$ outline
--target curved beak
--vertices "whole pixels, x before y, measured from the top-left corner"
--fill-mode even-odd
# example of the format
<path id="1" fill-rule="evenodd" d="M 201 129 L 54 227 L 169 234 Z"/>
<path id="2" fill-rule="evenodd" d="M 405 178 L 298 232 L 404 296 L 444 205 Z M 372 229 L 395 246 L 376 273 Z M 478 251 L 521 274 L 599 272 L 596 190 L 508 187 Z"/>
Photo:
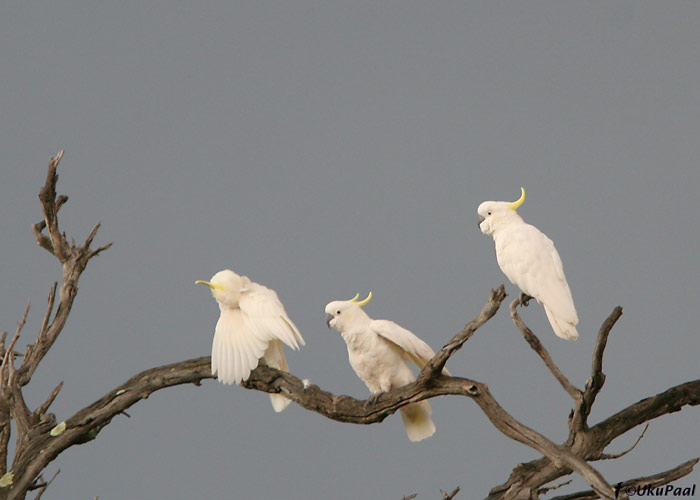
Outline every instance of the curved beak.
<path id="1" fill-rule="evenodd" d="M 329 314 L 327 314 L 326 317 L 326 324 L 328 328 L 331 328 L 331 324 L 330 323 L 333 318 L 333 315 Z"/>
<path id="2" fill-rule="evenodd" d="M 213 283 L 201 280 L 197 280 L 196 282 L 195 280 L 195 284 L 202 284 L 207 286 L 212 289 L 216 289 L 223 290 L 224 288 L 222 285 L 214 284 Z"/>
<path id="3" fill-rule="evenodd" d="M 479 229 L 481 224 L 485 219 L 485 218 L 481 216 L 479 216 L 478 223 L 478 224 Z"/>

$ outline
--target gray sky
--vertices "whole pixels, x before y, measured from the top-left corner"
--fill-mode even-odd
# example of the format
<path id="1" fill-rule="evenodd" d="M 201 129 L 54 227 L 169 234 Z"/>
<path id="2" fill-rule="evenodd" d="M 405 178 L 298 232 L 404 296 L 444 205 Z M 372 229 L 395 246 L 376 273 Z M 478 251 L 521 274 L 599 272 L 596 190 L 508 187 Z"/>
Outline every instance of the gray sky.
<path id="1" fill-rule="evenodd" d="M 395 320 L 439 349 L 479 311 L 490 290 L 506 280 L 496 264 L 492 240 L 478 231 L 476 209 L 481 200 L 515 200 L 524 185 L 529 195 L 519 214 L 552 237 L 561 255 L 580 318 L 578 343 L 556 339 L 539 305 L 522 314 L 575 385 L 584 386 L 597 329 L 616 304 L 624 306 L 624 315 L 612 334 L 605 356 L 607 381 L 593 411 L 592 422 L 641 399 L 698 376 L 697 288 L 700 284 L 700 140 L 700 5 L 694 2 L 632 2 L 208 2 L 84 2 L 3 4 L 0 17 L 0 260 L 0 329 L 13 331 L 28 299 L 33 306 L 21 345 L 32 341 L 40 324 L 50 283 L 61 276 L 58 262 L 35 244 L 30 225 L 42 217 L 37 195 L 50 157 L 64 147 L 58 190 L 71 198 L 60 214 L 64 230 L 81 241 L 100 219 L 99 243 L 115 240 L 114 247 L 88 265 L 68 327 L 35 376 L 27 396 L 32 405 L 41 402 L 59 379 L 66 383 L 52 409 L 60 422 L 142 369 L 208 354 L 218 310 L 207 289 L 193 283 L 228 267 L 276 290 L 308 342 L 301 352 L 287 353 L 291 372 L 331 391 L 363 398 L 369 393 L 350 368 L 343 339 L 323 324 L 325 303 L 373 290 L 370 316 Z M 464 499 L 483 497 L 519 463 L 539 457 L 536 452 L 499 434 L 471 400 L 455 397 L 432 400 L 437 433 L 423 443 L 408 442 L 398 415 L 374 426 L 335 423 L 295 406 L 274 415 L 266 395 L 211 382 L 161 391 L 111 423 L 94 442 L 67 451 L 47 471 L 62 470 L 47 494 L 50 498 L 280 498 L 394 499 L 416 492 L 424 499 L 461 485 Z M 501 310 L 447 365 L 453 373 L 487 383 L 497 400 L 518 419 L 557 441 L 565 439 L 571 402 Z M 655 420 L 637 450 L 615 463 L 596 463 L 610 483 L 663 470 L 698 455 L 697 409 Z M 636 439 L 636 432 L 615 441 L 610 451 L 621 451 Z M 560 492 L 586 487 L 580 479 Z M 677 484 L 699 482 L 698 472 Z"/>

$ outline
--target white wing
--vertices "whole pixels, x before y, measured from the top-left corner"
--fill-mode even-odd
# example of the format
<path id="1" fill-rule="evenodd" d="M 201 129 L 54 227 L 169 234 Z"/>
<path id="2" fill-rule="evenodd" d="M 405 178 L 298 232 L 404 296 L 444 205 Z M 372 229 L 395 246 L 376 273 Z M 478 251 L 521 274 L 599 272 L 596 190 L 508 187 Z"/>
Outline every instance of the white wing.
<path id="1" fill-rule="evenodd" d="M 534 226 L 527 224 L 521 224 L 509 230 L 501 237 L 497 237 L 496 246 L 497 259 L 501 268 L 508 278 L 524 292 L 534 297 L 541 303 L 545 305 L 559 318 L 566 322 L 574 325 L 579 322 L 569 287 L 565 277 L 562 263 L 558 253 L 553 243 L 547 236 Z"/>
<path id="2" fill-rule="evenodd" d="M 425 365 L 435 354 L 430 346 L 411 332 L 392 321 L 388 320 L 373 320 L 370 324 L 370 328 L 373 332 L 398 346 L 415 365 L 422 369 Z"/>
<path id="3" fill-rule="evenodd" d="M 280 340 L 293 349 L 299 349 L 299 344 L 305 345 L 304 340 L 297 328 L 288 316 L 275 291 L 257 283 L 252 282 L 242 289 L 239 304 L 247 328 L 254 337 L 267 341 L 275 339 Z"/>
<path id="4" fill-rule="evenodd" d="M 238 309 L 224 308 L 217 323 L 212 345 L 211 366 L 212 374 L 216 374 L 219 381 L 226 384 L 238 383 L 247 379 L 251 371 L 256 368 L 268 345 L 268 341 L 252 334 L 246 325 L 242 312 Z"/>

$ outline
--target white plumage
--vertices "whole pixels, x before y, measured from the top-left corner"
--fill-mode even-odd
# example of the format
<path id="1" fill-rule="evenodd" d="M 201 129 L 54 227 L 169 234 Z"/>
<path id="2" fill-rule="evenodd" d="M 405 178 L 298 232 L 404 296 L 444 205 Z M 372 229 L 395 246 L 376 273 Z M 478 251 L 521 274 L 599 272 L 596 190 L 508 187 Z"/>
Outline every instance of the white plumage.
<path id="1" fill-rule="evenodd" d="M 373 320 L 360 308 L 371 299 L 371 291 L 368 298 L 360 302 L 356 302 L 357 296 L 353 300 L 331 302 L 326 306 L 327 324 L 340 332 L 347 345 L 350 364 L 361 380 L 366 384 L 373 396 L 406 385 L 416 379 L 408 364 L 408 360 L 421 368 L 435 355 L 434 351 L 423 341 L 411 332 L 392 321 L 386 320 Z M 431 418 L 432 410 L 427 400 L 401 407 L 400 411 L 408 437 L 412 441 L 419 441 L 434 435 L 435 426 Z M 445 368 L 444 373 L 450 375 Z"/>
<path id="2" fill-rule="evenodd" d="M 260 359 L 264 360 L 267 365 L 288 372 L 287 364 L 282 345 L 283 343 L 296 350 L 305 343 L 297 328 L 288 316 L 275 291 L 228 270 L 224 270 L 215 274 L 209 282 L 203 281 L 196 282 L 210 287 L 213 295 L 219 306 L 221 314 L 216 325 L 212 346 L 211 365 L 212 374 L 217 375 L 218 380 L 225 384 L 239 383 L 248 379 L 251 371 L 257 367 Z M 281 394 L 269 394 L 274 411 L 281 412 L 291 402 Z"/>
<path id="3" fill-rule="evenodd" d="M 482 232 L 493 236 L 498 264 L 508 279 L 528 295 L 533 297 L 542 304 L 555 334 L 561 338 L 573 340 L 578 338 L 577 326 L 578 318 L 568 283 L 565 276 L 561 259 L 552 241 L 537 228 L 527 223 L 517 214 L 516 210 L 525 200 L 525 191 L 522 187 L 521 197 L 517 202 L 489 201 L 483 202 L 477 209 L 480 219 L 479 226 Z"/>

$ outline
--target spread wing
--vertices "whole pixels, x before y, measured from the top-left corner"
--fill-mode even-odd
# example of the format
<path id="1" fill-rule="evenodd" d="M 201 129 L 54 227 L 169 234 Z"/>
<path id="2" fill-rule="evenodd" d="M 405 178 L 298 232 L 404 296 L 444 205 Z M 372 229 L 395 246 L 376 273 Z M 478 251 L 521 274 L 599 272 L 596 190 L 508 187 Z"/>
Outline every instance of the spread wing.
<path id="1" fill-rule="evenodd" d="M 239 301 L 239 308 L 222 308 L 220 317 L 217 323 L 212 345 L 211 368 L 221 382 L 228 384 L 237 383 L 248 379 L 250 372 L 258 366 L 259 361 L 276 341 L 280 341 L 297 350 L 300 344 L 304 345 L 304 341 L 295 325 L 288 317 L 275 292 L 263 286 L 251 282 L 245 278 Z M 276 358 L 285 358 L 279 343 L 278 351 L 269 364 L 278 368 L 286 368 L 286 361 L 280 361 Z M 286 405 L 278 406 L 273 399 L 273 405 L 278 412 Z"/>
<path id="2" fill-rule="evenodd" d="M 242 289 L 239 301 L 239 306 L 244 318 L 245 325 L 250 334 L 260 339 L 269 341 L 274 339 L 278 339 L 293 349 L 298 349 L 300 344 L 305 345 L 304 340 L 297 328 L 287 314 L 275 291 L 257 283 L 251 282 Z"/>
<path id="3" fill-rule="evenodd" d="M 432 348 L 426 343 L 410 331 L 389 320 L 373 320 L 370 324 L 370 328 L 373 332 L 398 346 L 406 354 L 407 358 L 411 361 L 421 370 L 425 365 L 435 354 Z M 442 371 L 447 375 L 449 374 L 446 369 Z"/>

